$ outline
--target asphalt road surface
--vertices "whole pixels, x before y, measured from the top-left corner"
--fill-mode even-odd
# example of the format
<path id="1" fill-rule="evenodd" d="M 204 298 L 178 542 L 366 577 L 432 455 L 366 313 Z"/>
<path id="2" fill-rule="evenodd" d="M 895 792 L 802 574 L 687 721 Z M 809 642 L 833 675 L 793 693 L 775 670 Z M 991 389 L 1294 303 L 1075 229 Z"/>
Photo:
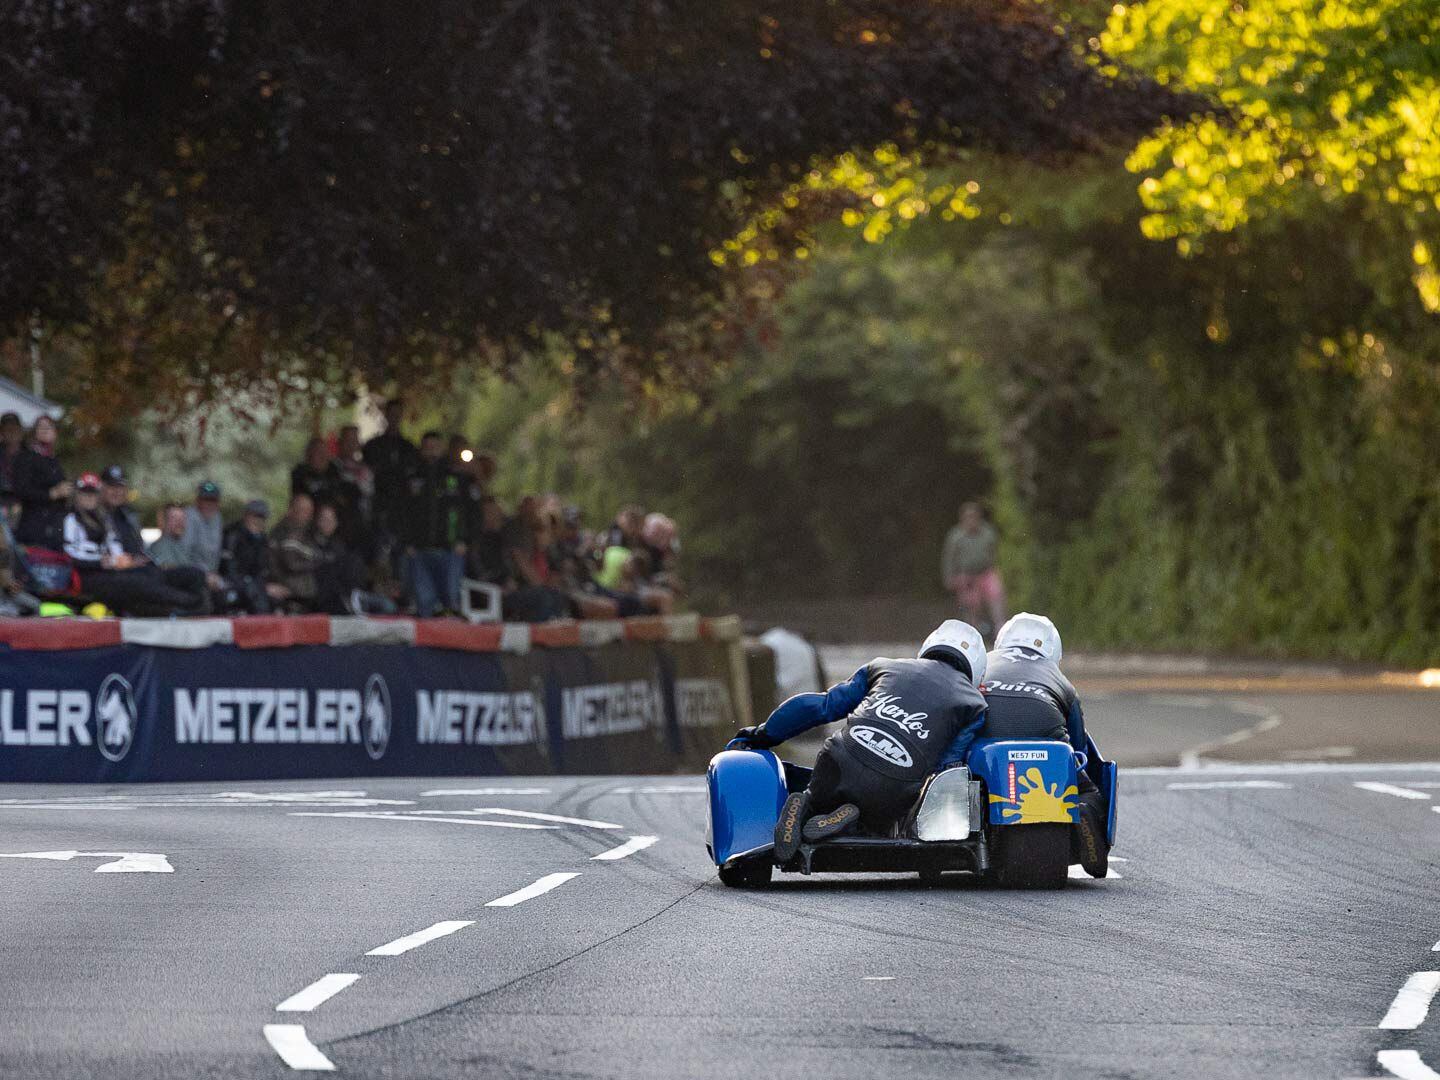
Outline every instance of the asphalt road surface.
<path id="1" fill-rule="evenodd" d="M 1102 747 L 1125 764 L 1115 876 L 1053 893 L 994 892 L 955 874 L 933 889 L 905 876 L 781 878 L 767 891 L 725 889 L 705 857 L 703 784 L 695 777 L 502 778 L 96 787 L 0 785 L 0 856 L 0 885 L 0 1078 L 279 1078 L 322 1067 L 352 1078 L 1014 1077 L 1424 1077 L 1440 1065 L 1440 1015 L 1426 1015 L 1440 969 L 1440 716 L 1440 695 L 1415 689 L 1186 681 L 1176 686 L 1096 678 L 1087 692 L 1091 725 Z"/>

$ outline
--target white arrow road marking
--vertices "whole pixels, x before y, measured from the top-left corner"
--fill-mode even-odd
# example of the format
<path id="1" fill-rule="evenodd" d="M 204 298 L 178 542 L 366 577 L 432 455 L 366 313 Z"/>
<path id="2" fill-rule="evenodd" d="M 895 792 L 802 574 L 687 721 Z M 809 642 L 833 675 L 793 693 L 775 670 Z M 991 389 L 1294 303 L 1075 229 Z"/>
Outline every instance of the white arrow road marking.
<path id="1" fill-rule="evenodd" d="M 280 1003 L 276 1008 L 276 1012 L 307 1012 L 314 1009 L 357 981 L 361 976 L 351 973 L 330 973 Z"/>
<path id="2" fill-rule="evenodd" d="M 369 951 L 365 955 L 378 956 L 397 956 L 438 938 L 449 935 L 473 924 L 473 920 L 450 920 L 438 922 L 423 930 L 402 937 Z"/>
<path id="3" fill-rule="evenodd" d="M 1404 1080 L 1440 1080 L 1440 1074 L 1429 1068 L 1415 1050 L 1384 1050 L 1377 1053 L 1377 1060 L 1379 1065 L 1393 1075 Z"/>
<path id="4" fill-rule="evenodd" d="M 272 1048 L 291 1069 L 310 1071 L 333 1071 L 335 1066 L 308 1038 L 302 1025 L 282 1024 L 266 1024 L 262 1032 Z"/>
<path id="5" fill-rule="evenodd" d="M 1440 971 L 1423 971 L 1411 974 L 1397 994 L 1387 1013 L 1378 1026 L 1386 1030 L 1414 1030 L 1425 1020 L 1431 1002 L 1440 987 Z"/>
<path id="6" fill-rule="evenodd" d="M 544 876 L 525 888 L 488 902 L 485 906 L 494 907 L 512 907 L 550 891 L 567 881 L 580 875 L 572 872 L 570 873 L 556 873 Z"/>
<path id="7" fill-rule="evenodd" d="M 540 787 L 517 787 L 513 788 L 495 787 L 482 787 L 463 789 L 434 789 L 420 792 L 420 797 L 467 796 L 518 795 L 534 795 L 549 794 L 551 789 Z"/>
<path id="8" fill-rule="evenodd" d="M 592 856 L 592 860 L 606 861 L 622 859 L 637 852 L 653 846 L 660 839 L 655 836 L 633 836 L 624 843 L 616 847 Z"/>
<path id="9" fill-rule="evenodd" d="M 1089 874 L 1085 872 L 1081 866 L 1077 865 L 1070 865 L 1067 870 L 1067 875 L 1070 880 L 1092 880 Z M 1121 879 L 1122 875 L 1112 868 L 1107 868 L 1107 872 L 1104 879 Z"/>
<path id="10" fill-rule="evenodd" d="M 1381 782 L 1371 781 L 1359 781 L 1354 783 L 1354 787 L 1374 792 L 1414 800 L 1429 800 L 1430 796 L 1425 792 Z"/>
<path id="11" fill-rule="evenodd" d="M 550 814 L 504 808 L 477 808 L 470 813 L 511 816 L 602 829 L 621 829 L 622 825 L 608 822 L 560 816 Z"/>
<path id="12" fill-rule="evenodd" d="M 173 873 L 174 869 L 165 854 L 140 852 L 87 852 L 72 850 L 0 854 L 0 858 L 15 858 L 68 861 L 77 857 L 87 857 L 106 858 L 115 860 L 96 867 L 95 873 Z"/>
<path id="13" fill-rule="evenodd" d="M 1231 780 L 1233 781 L 1179 782 L 1173 782 L 1166 785 L 1168 790 L 1192 790 L 1215 789 L 1254 788 L 1261 789 L 1288 789 L 1293 786 L 1284 782 L 1264 780 Z"/>
<path id="14" fill-rule="evenodd" d="M 423 812 L 427 816 L 412 816 L 396 812 L 292 812 L 289 816 L 352 818 L 374 819 L 407 822 L 436 822 L 530 830 L 559 828 L 558 826 L 527 823 L 477 820 L 434 816 L 445 811 Z"/>

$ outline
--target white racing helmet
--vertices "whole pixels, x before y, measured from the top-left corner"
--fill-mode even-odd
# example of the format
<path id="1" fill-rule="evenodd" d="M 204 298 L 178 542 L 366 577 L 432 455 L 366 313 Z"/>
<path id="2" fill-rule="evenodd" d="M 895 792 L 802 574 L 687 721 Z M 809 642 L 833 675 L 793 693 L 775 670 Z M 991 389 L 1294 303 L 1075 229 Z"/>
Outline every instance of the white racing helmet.
<path id="1" fill-rule="evenodd" d="M 964 659 L 970 670 L 972 684 L 978 686 L 985 676 L 987 659 L 982 636 L 974 627 L 960 620 L 950 619 L 944 622 L 929 635 L 920 648 L 918 655 L 922 660 L 938 653 L 945 653 Z"/>
<path id="2" fill-rule="evenodd" d="M 1011 617 L 1000 629 L 995 640 L 995 649 L 1000 650 L 1010 648 L 1022 648 L 1039 653 L 1042 657 L 1058 664 L 1062 657 L 1062 643 L 1058 630 L 1048 617 L 1022 612 Z"/>

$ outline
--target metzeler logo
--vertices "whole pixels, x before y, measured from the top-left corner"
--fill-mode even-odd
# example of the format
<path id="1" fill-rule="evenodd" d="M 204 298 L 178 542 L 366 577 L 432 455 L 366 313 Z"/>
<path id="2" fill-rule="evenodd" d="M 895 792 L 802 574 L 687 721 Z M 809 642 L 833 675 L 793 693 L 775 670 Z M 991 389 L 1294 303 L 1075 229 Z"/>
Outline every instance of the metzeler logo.
<path id="1" fill-rule="evenodd" d="M 447 690 L 430 691 L 420 690 L 416 693 L 417 713 L 417 741 L 422 744 L 481 745 L 521 745 L 535 742 L 540 705 L 532 691 L 498 692 Z"/>
<path id="2" fill-rule="evenodd" d="M 566 738 L 580 738 L 632 732 L 656 726 L 659 713 L 657 688 L 651 683 L 643 680 L 627 682 L 565 688 L 562 692 L 562 731 Z"/>
<path id="3" fill-rule="evenodd" d="M 682 678 L 675 681 L 676 714 L 679 726 L 683 728 L 700 727 L 734 727 L 728 690 L 725 683 L 715 678 Z"/>
<path id="4" fill-rule="evenodd" d="M 389 690 L 382 676 L 372 673 L 363 692 L 350 688 L 236 688 L 174 689 L 175 738 L 178 744 L 287 744 L 360 745 L 374 761 L 384 756 L 390 736 L 392 711 Z"/>
<path id="5" fill-rule="evenodd" d="M 133 743 L 138 723 L 133 687 L 123 676 L 112 674 L 104 679 L 95 695 L 80 689 L 36 689 L 18 692 L 12 689 L 0 690 L 0 745 L 57 748 L 95 745 L 106 759 L 119 762 L 127 755 Z"/>
<path id="6" fill-rule="evenodd" d="M 850 734 L 857 744 L 879 757 L 895 765 L 908 768 L 913 765 L 913 759 L 905 747 L 886 733 L 875 728 L 862 725 L 857 725 L 849 729 Z"/>
<path id="7" fill-rule="evenodd" d="M 102 755 L 110 761 L 118 762 L 124 758 L 132 745 L 138 721 L 131 683 L 119 674 L 111 674 L 102 683 L 96 698 L 96 743 Z"/>

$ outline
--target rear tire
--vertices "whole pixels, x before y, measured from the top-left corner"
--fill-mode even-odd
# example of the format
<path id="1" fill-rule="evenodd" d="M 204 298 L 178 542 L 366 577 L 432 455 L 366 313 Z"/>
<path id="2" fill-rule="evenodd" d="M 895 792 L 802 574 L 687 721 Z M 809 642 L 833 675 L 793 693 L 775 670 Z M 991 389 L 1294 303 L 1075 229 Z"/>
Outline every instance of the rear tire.
<path id="1" fill-rule="evenodd" d="M 750 860 L 733 865 L 719 866 L 717 870 L 720 881 L 729 888 L 763 888 L 771 883 L 774 867 L 772 862 L 767 858 Z"/>
<path id="2" fill-rule="evenodd" d="M 990 880 L 1001 888 L 1030 889 L 1064 889 L 1068 878 L 1070 825 L 1062 823 L 1042 824 L 1001 826 L 994 830 L 994 848 Z"/>

